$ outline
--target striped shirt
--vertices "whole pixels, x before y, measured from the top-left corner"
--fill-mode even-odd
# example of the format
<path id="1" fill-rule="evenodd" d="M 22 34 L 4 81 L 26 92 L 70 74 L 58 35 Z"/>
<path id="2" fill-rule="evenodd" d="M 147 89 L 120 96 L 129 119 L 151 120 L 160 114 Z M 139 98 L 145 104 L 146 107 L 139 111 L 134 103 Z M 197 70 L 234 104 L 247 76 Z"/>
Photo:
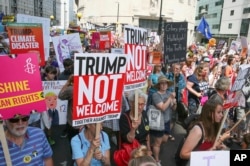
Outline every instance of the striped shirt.
<path id="1" fill-rule="evenodd" d="M 21 147 L 12 142 L 11 143 L 8 139 L 7 142 L 8 146 L 11 160 L 13 166 L 22 166 L 26 165 L 31 166 L 44 166 L 44 159 L 51 157 L 52 157 L 52 150 L 48 142 L 44 133 L 40 128 L 32 127 L 28 127 L 27 130 L 25 138 L 22 146 Z M 6 166 L 6 163 L 2 146 L 2 144 L 0 144 L 0 166 Z"/>

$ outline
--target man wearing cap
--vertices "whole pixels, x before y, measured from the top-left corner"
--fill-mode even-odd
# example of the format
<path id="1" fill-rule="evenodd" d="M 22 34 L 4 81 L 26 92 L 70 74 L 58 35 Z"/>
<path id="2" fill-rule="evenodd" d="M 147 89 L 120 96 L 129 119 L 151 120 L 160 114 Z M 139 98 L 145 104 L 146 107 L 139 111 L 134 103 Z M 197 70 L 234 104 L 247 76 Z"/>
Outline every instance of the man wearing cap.
<path id="1" fill-rule="evenodd" d="M 25 115 L 16 115 L 15 117 L 7 120 L 5 120 L 6 129 L 5 132 L 5 136 L 7 140 L 8 149 L 10 154 L 10 158 L 13 166 L 20 165 L 36 165 L 53 166 L 52 154 L 52 150 L 47 140 L 43 131 L 39 128 L 33 127 L 29 127 L 28 124 L 29 116 Z M 4 156 L 3 144 L 0 144 L 0 166 L 4 166 L 8 164 Z"/>

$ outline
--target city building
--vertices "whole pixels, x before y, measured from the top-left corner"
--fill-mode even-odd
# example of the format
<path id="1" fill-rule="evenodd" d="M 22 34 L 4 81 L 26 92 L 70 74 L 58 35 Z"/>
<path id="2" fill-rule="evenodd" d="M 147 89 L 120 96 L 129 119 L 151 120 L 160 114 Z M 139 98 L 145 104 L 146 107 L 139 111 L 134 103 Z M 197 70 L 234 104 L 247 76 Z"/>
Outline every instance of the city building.
<path id="1" fill-rule="evenodd" d="M 76 14 L 80 13 L 81 17 L 78 23 L 84 29 L 90 29 L 98 27 L 103 28 L 107 27 L 112 29 L 118 32 L 118 33 L 122 33 L 124 25 L 132 25 L 142 27 L 154 32 L 158 31 L 161 3 L 162 1 L 162 11 L 161 15 L 164 26 L 164 22 L 179 22 L 188 21 L 188 44 L 195 41 L 194 35 L 195 19 L 196 0 L 135 0 L 107 0 L 103 1 L 97 0 L 93 0 L 89 1 L 85 0 L 75 0 L 77 7 Z"/>
<path id="2" fill-rule="evenodd" d="M 74 10 L 75 4 L 74 0 L 0 0 L 0 13 L 3 13 L 6 17 L 4 18 L 15 18 L 16 14 L 26 14 L 28 15 L 42 17 L 51 19 L 51 25 L 53 26 L 57 26 L 61 27 L 65 29 L 68 27 L 70 22 L 76 22 L 76 13 L 74 13 Z M 10 21 L 11 20 L 5 19 L 3 19 L 3 23 Z"/>
<path id="3" fill-rule="evenodd" d="M 250 20 L 250 0 L 226 0 L 224 2 L 222 14 L 220 29 L 220 35 L 228 35 L 229 40 L 235 39 L 239 36 L 243 36 L 248 37 L 250 36 L 249 26 Z"/>
<path id="4" fill-rule="evenodd" d="M 249 33 L 250 13 L 250 0 L 198 0 L 197 3 L 195 22 L 195 25 L 198 26 L 200 22 L 201 17 L 204 16 L 209 25 L 212 36 L 218 40 L 224 40 L 229 44 L 230 44 L 232 40 L 236 40 L 239 36 L 244 36 L 248 37 L 250 32 Z M 203 36 L 198 33 L 196 33 L 196 37 L 198 41 L 206 41 Z"/>

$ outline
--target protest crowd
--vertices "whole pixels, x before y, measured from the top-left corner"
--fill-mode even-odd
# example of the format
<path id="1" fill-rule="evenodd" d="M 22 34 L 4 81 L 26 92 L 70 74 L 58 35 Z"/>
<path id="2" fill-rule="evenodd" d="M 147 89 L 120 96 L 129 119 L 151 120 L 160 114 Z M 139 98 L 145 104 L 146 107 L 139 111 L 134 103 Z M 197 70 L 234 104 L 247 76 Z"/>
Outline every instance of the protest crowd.
<path id="1" fill-rule="evenodd" d="M 186 51 L 185 60 L 178 63 L 172 63 L 166 64 L 162 55 L 157 63 L 147 63 L 147 69 L 146 86 L 140 89 L 123 91 L 120 97 L 121 101 L 120 114 L 118 119 L 105 120 L 100 123 L 88 123 L 75 126 L 73 109 L 76 85 L 74 77 L 75 57 L 79 54 L 91 56 L 91 53 L 112 54 L 111 49 L 124 49 L 125 43 L 117 33 L 110 44 L 106 44 L 104 49 L 98 41 L 93 44 L 91 35 L 86 35 L 81 48 L 82 52 L 74 50 L 64 55 L 60 58 L 57 54 L 58 50 L 57 45 L 50 43 L 49 54 L 44 65 L 39 67 L 41 80 L 44 84 L 57 84 L 58 81 L 65 81 L 59 86 L 58 94 L 51 92 L 44 93 L 47 111 L 41 112 L 33 111 L 28 115 L 17 114 L 13 117 L 4 119 L 4 129 L 13 165 L 32 162 L 34 166 L 43 163 L 47 166 L 53 166 L 51 146 L 57 143 L 53 138 L 53 126 L 61 125 L 61 109 L 65 110 L 65 123 L 61 138 L 69 140 L 72 157 L 72 165 L 99 165 L 138 166 L 145 163 L 151 166 L 168 165 L 162 163 L 159 155 L 163 143 L 176 141 L 174 130 L 176 124 L 183 126 L 187 131 L 187 138 L 180 149 L 176 159 L 185 161 L 184 165 L 188 165 L 192 151 L 202 151 L 229 150 L 232 143 L 238 144 L 240 149 L 250 149 L 250 116 L 247 116 L 250 106 L 250 82 L 249 71 L 244 77 L 246 81 L 243 88 L 239 90 L 243 97 L 245 103 L 226 107 L 226 104 L 230 105 L 229 101 L 234 85 L 237 80 L 239 72 L 243 71 L 250 62 L 247 55 L 243 56 L 241 48 L 237 48 L 225 45 L 221 49 L 218 54 L 214 53 L 218 51 L 215 42 L 211 40 L 203 44 L 193 42 Z M 161 52 L 159 44 L 152 40 L 148 40 L 145 52 L 147 61 L 154 52 Z M 11 53 L 7 40 L 9 36 L 5 33 L 0 36 L 0 50 L 1 57 Z M 5 165 L 5 161 L 3 146 L 0 144 L 0 165 Z M 66 108 L 58 108 L 59 100 L 68 102 Z M 29 147 L 36 142 L 36 147 L 30 151 Z M 111 151 L 111 144 L 116 146 L 115 151 Z M 98 87 L 102 91 L 106 91 L 102 87 Z M 100 132 L 97 134 L 97 127 Z M 21 150 L 21 154 L 16 152 Z"/>

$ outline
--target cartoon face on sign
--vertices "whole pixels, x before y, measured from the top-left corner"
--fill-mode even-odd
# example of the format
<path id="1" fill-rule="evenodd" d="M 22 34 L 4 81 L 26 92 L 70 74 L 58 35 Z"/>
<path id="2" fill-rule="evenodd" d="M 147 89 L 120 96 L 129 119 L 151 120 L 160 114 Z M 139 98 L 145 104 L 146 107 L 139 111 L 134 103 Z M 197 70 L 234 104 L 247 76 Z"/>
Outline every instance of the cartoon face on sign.
<path id="1" fill-rule="evenodd" d="M 70 57 L 69 42 L 67 39 L 61 39 L 63 40 L 59 40 L 59 43 L 57 47 L 59 56 L 59 60 L 62 64 L 63 62 L 63 60 Z"/>
<path id="2" fill-rule="evenodd" d="M 55 109 L 57 105 L 57 95 L 56 94 L 52 92 L 48 92 L 45 96 L 46 105 L 48 109 Z"/>
<path id="3" fill-rule="evenodd" d="M 153 121 L 157 121 L 158 115 L 159 117 L 159 112 L 157 111 L 152 111 L 151 114 L 151 120 Z"/>

